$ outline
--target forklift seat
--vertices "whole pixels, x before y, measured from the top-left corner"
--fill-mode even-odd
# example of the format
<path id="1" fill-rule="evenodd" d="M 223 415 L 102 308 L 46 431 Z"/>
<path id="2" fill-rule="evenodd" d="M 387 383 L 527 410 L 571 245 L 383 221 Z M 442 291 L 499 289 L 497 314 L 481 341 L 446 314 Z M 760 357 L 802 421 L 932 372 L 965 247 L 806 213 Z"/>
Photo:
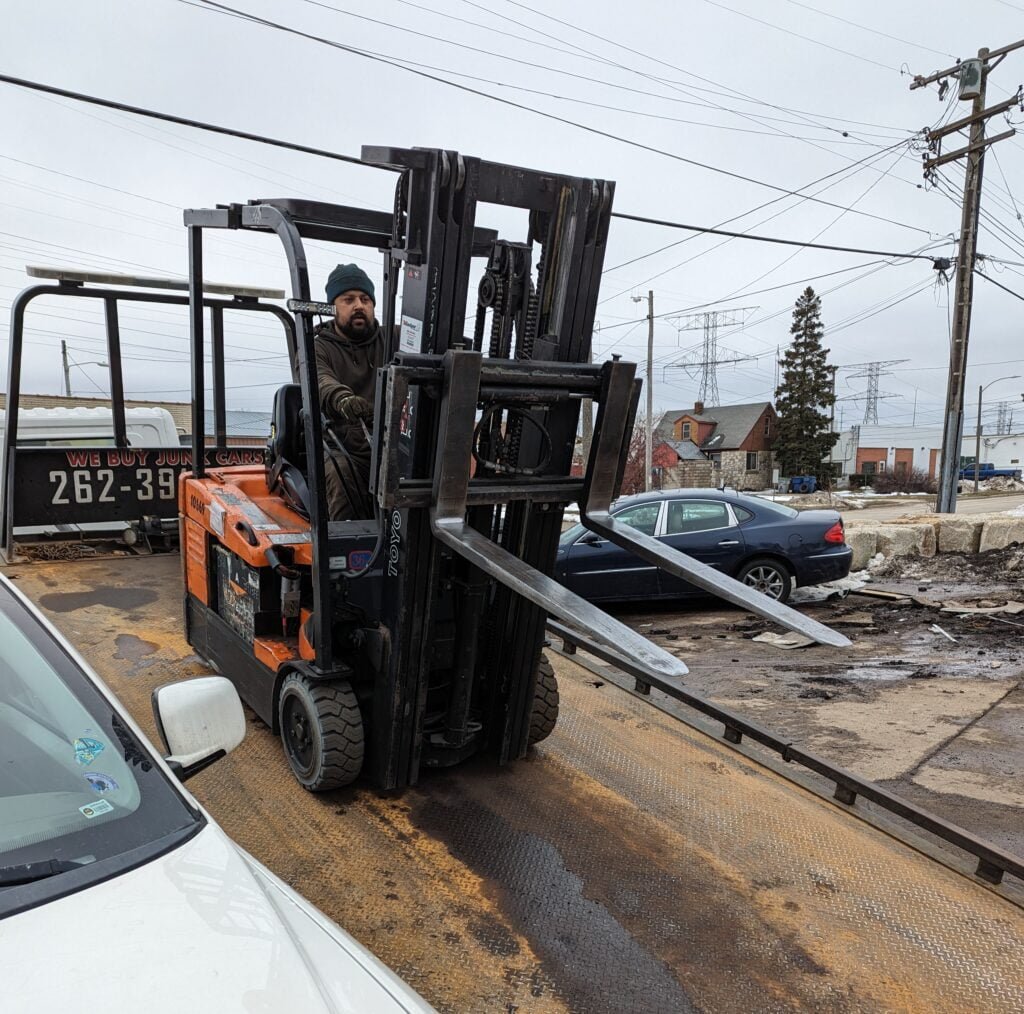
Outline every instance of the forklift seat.
<path id="1" fill-rule="evenodd" d="M 270 436 L 267 443 L 266 476 L 268 490 L 282 498 L 288 507 L 308 520 L 310 513 L 310 495 L 306 479 L 307 460 L 301 389 L 297 383 L 285 384 L 275 393 Z"/>

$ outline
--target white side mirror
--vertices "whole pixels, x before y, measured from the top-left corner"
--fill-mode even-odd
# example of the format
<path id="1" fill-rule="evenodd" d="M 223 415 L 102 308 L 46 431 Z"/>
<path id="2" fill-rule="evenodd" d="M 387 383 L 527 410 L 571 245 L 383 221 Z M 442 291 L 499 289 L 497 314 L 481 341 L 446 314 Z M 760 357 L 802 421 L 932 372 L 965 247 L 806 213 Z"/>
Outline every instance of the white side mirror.
<path id="1" fill-rule="evenodd" d="M 221 676 L 210 676 L 162 686 L 153 691 L 152 704 L 157 726 L 168 754 L 166 761 L 183 781 L 214 763 L 240 744 L 246 732 L 245 718 L 239 695 L 229 680 Z"/>

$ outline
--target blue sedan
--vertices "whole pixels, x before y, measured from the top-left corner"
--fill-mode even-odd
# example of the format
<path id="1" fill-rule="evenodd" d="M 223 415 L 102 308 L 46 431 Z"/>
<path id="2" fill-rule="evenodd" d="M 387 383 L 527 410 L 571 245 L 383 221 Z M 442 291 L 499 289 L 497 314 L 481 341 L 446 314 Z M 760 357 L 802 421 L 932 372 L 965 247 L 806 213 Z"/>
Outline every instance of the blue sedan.
<path id="1" fill-rule="evenodd" d="M 853 551 L 845 543 L 842 517 L 834 510 L 797 511 L 781 503 L 717 489 L 682 489 L 647 493 L 618 500 L 611 511 L 614 517 L 646 534 L 784 603 L 794 587 L 814 585 L 839 579 L 848 575 Z M 655 567 L 576 524 L 561 535 L 553 576 L 572 590 L 590 601 L 615 601 L 668 599 L 704 593 L 681 579 Z"/>

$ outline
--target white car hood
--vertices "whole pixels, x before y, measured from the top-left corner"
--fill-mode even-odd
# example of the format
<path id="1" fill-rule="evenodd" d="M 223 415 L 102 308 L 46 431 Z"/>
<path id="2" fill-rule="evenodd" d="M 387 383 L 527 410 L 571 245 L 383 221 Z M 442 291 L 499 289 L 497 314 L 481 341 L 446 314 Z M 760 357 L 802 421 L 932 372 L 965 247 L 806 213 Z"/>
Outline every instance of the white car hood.
<path id="1" fill-rule="evenodd" d="M 210 823 L 193 839 L 164 856 L 113 879 L 0 921 L 0 1007 L 6 1012 L 45 1014 L 80 1009 L 153 1014 L 200 1014 L 204 1012 L 260 1014 L 325 1014 L 427 1011 L 432 1009 L 367 951 L 230 841 L 216 825 Z"/>

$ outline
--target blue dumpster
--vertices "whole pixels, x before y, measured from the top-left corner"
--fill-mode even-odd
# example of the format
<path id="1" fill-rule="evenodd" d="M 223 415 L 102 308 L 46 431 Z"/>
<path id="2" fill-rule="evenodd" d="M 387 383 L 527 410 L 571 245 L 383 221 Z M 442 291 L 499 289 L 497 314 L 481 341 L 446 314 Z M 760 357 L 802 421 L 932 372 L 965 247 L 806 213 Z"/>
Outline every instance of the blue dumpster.
<path id="1" fill-rule="evenodd" d="M 795 476 L 790 479 L 789 490 L 792 493 L 812 493 L 816 491 L 817 485 L 816 475 L 804 475 L 802 476 Z"/>

